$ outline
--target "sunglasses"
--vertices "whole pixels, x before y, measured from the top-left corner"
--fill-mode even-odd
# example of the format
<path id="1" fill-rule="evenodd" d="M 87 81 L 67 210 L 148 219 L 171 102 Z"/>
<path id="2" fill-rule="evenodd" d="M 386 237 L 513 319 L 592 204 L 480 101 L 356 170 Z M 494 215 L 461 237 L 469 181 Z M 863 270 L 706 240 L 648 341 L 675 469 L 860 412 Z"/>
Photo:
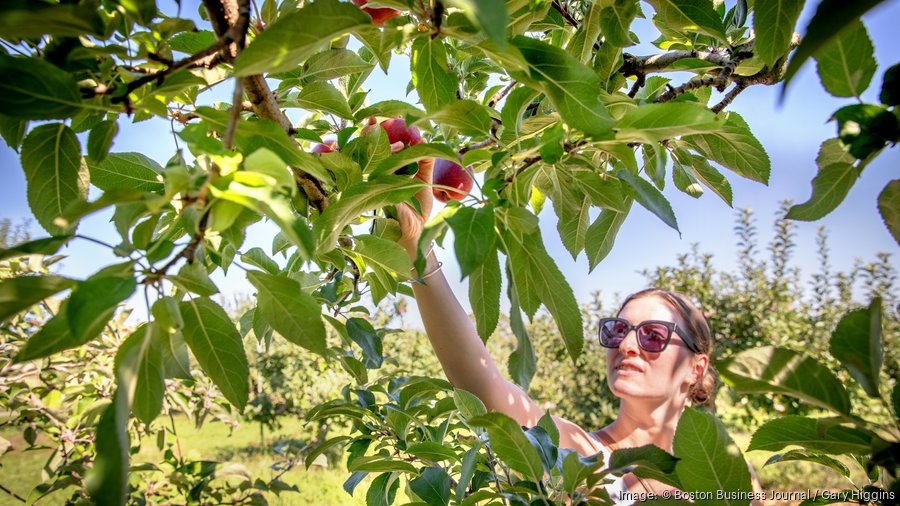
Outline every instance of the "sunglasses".
<path id="1" fill-rule="evenodd" d="M 652 320 L 645 321 L 633 326 L 626 320 L 619 318 L 602 318 L 599 323 L 599 340 L 601 345 L 608 348 L 618 348 L 632 330 L 636 331 L 638 346 L 645 351 L 655 353 L 662 352 L 670 343 L 673 333 L 677 333 L 682 339 L 687 347 L 694 353 L 701 353 L 694 340 L 676 324 L 671 322 Z"/>

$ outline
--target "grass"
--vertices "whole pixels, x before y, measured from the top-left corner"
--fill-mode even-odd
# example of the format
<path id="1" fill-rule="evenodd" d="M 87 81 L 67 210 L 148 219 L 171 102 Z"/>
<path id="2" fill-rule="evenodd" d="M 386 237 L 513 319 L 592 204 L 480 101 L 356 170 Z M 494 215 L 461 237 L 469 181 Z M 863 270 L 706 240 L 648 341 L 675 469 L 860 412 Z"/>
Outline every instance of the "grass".
<path id="1" fill-rule="evenodd" d="M 199 431 L 184 417 L 176 417 L 175 424 L 183 454 L 190 459 L 201 459 L 242 464 L 254 478 L 270 479 L 276 472 L 270 466 L 281 459 L 272 449 L 275 443 L 290 440 L 298 430 L 288 422 L 278 431 L 265 433 L 266 444 L 261 443 L 257 424 L 243 424 L 232 432 L 223 422 L 208 422 Z M 283 493 L 280 497 L 273 494 L 267 495 L 270 505 L 365 505 L 365 490 L 371 477 L 359 485 L 353 498 L 343 490 L 342 484 L 350 474 L 342 466 L 330 469 L 314 467 L 307 471 L 301 464 L 283 475 L 284 481 L 299 488 L 299 493 Z M 820 465 L 804 462 L 790 462 L 763 466 L 772 453 L 756 451 L 744 454 L 758 474 L 763 490 L 790 491 L 803 490 L 807 488 L 836 490 L 851 487 L 850 483 L 835 472 Z M 0 458 L 0 484 L 25 497 L 41 479 L 41 470 L 50 454 L 50 449 L 22 451 L 25 446 L 20 430 L 4 429 L 0 435 L 11 441 L 14 450 Z M 155 437 L 142 440 L 141 450 L 132 458 L 133 464 L 161 461 L 161 452 L 156 446 Z M 41 500 L 38 505 L 62 505 L 72 490 L 55 493 Z M 751 434 L 735 432 L 730 433 L 740 448 L 747 448 Z M 867 483 L 859 466 L 849 466 L 854 473 L 851 477 L 858 483 Z M 0 505 L 17 505 L 22 503 L 0 491 Z M 403 504 L 406 500 L 401 489 L 394 504 Z"/>
<path id="2" fill-rule="evenodd" d="M 199 431 L 184 417 L 175 417 L 175 425 L 182 453 L 189 459 L 237 463 L 243 465 L 254 478 L 269 479 L 279 472 L 270 468 L 273 464 L 283 459 L 271 449 L 276 443 L 290 440 L 293 432 L 289 423 L 276 432 L 265 432 L 266 445 L 261 443 L 257 424 L 243 424 L 232 432 L 224 423 L 208 421 Z M 350 474 L 343 466 L 329 469 L 313 466 L 308 472 L 301 463 L 283 475 L 282 480 L 299 488 L 300 492 L 284 492 L 279 496 L 269 493 L 266 498 L 272 506 L 311 505 L 365 505 L 365 493 L 372 476 L 360 484 L 351 498 L 341 486 Z M 18 449 L 26 447 L 20 430 L 4 429 L 0 435 L 10 441 L 15 449 L 0 458 L 0 484 L 26 498 L 35 485 L 41 482 L 41 470 L 52 450 L 47 449 L 24 451 Z M 140 452 L 132 456 L 132 465 L 148 462 L 160 462 L 163 453 L 156 446 L 155 438 L 142 439 Z M 71 492 L 70 488 L 50 495 L 36 504 L 50 506 L 62 505 Z M 0 506 L 23 504 L 6 493 L 0 491 Z M 407 502 L 400 491 L 397 503 Z M 154 473 L 147 473 L 151 480 Z M 160 418 L 156 423 L 161 423 L 165 420 Z"/>

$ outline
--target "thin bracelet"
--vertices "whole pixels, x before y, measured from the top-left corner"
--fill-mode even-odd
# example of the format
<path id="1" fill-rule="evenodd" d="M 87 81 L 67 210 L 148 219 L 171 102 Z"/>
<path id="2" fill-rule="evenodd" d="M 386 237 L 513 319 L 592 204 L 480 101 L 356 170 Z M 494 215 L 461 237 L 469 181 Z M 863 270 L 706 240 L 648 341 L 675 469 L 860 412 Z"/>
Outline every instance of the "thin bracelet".
<path id="1" fill-rule="evenodd" d="M 442 266 L 442 262 L 438 260 L 436 267 L 426 274 L 419 278 L 414 278 L 413 281 L 419 284 L 425 284 L 425 280 L 431 277 L 435 274 L 440 270 Z"/>

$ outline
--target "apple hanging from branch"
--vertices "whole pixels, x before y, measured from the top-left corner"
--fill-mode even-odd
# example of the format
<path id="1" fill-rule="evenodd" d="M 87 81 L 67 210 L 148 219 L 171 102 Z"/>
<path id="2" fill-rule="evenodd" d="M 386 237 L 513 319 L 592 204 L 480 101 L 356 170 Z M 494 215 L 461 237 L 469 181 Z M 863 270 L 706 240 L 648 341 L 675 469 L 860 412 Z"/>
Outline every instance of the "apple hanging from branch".
<path id="1" fill-rule="evenodd" d="M 436 159 L 434 164 L 432 180 L 433 184 L 443 186 L 441 187 L 436 186 L 432 188 L 433 196 L 438 200 L 445 203 L 451 200 L 463 200 L 471 190 L 473 185 L 473 177 L 471 173 L 471 168 L 464 169 L 461 165 L 446 159 Z M 455 188 L 460 191 L 454 191 L 443 187 L 448 187 Z"/>
<path id="2" fill-rule="evenodd" d="M 401 12 L 390 8 L 373 8 L 363 7 L 368 4 L 368 0 L 352 0 L 354 4 L 362 8 L 363 11 L 370 15 L 374 24 L 379 25 L 383 25 L 386 21 L 395 17 L 401 14 Z"/>
<path id="3" fill-rule="evenodd" d="M 323 139 L 323 143 L 316 143 L 312 145 L 311 152 L 318 154 L 330 153 L 338 151 L 337 140 L 333 138 L 327 138 Z"/>

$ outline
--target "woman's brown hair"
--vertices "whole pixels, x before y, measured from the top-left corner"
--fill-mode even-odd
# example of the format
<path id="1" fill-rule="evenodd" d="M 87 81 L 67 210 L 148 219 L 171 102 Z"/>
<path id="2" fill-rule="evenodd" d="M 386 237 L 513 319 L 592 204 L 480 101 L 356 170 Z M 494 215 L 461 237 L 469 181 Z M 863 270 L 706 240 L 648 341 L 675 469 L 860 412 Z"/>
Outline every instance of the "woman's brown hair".
<path id="1" fill-rule="evenodd" d="M 684 330 L 693 337 L 698 349 L 712 360 L 713 343 L 712 336 L 708 323 L 702 312 L 682 293 L 656 288 L 648 288 L 629 295 L 621 305 L 617 313 L 620 313 L 629 302 L 640 298 L 656 297 L 666 302 L 679 316 L 685 324 Z M 690 386 L 689 397 L 694 406 L 704 406 L 712 408 L 718 380 L 718 375 L 711 362 L 703 378 Z"/>

